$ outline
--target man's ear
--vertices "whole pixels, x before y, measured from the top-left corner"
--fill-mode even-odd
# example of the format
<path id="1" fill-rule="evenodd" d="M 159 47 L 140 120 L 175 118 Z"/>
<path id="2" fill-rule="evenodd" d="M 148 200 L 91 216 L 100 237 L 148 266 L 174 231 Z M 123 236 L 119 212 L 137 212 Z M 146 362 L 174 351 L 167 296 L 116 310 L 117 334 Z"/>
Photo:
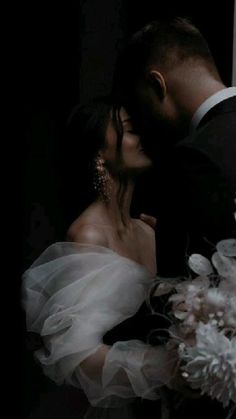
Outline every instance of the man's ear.
<path id="1" fill-rule="evenodd" d="M 153 89 L 158 97 L 162 100 L 165 98 L 167 91 L 166 83 L 164 78 L 162 74 L 158 71 L 154 70 L 151 70 L 149 73 L 149 81 Z"/>

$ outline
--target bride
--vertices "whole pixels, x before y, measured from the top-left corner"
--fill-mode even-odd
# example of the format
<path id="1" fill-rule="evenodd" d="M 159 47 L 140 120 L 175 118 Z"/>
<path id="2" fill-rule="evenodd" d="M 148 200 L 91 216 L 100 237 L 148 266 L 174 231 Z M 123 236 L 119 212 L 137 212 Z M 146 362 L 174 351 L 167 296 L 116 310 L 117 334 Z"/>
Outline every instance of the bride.
<path id="1" fill-rule="evenodd" d="M 168 353 L 162 346 L 152 346 L 137 339 L 120 340 L 111 345 L 105 344 L 103 338 L 107 332 L 136 313 L 146 298 L 156 274 L 155 237 L 153 229 L 141 220 L 131 218 L 130 207 L 136 179 L 138 175 L 152 166 L 150 158 L 144 153 L 138 135 L 134 132 L 129 116 L 123 108 L 116 112 L 112 112 L 112 107 L 107 101 L 99 101 L 88 106 L 77 108 L 71 118 L 70 127 L 75 148 L 82 141 L 83 149 L 82 161 L 87 170 L 83 173 L 93 185 L 96 196 L 69 228 L 66 242 L 55 243 L 46 249 L 43 253 L 23 275 L 23 304 L 26 314 L 27 330 L 38 334 L 42 339 L 42 347 L 34 354 L 42 366 L 45 374 L 59 385 L 64 383 L 82 389 L 86 395 L 91 406 L 86 413 L 85 418 L 137 418 L 134 408 L 136 400 L 142 398 L 156 401 L 160 396 L 160 389 L 164 384 L 169 386 L 173 365 Z"/>

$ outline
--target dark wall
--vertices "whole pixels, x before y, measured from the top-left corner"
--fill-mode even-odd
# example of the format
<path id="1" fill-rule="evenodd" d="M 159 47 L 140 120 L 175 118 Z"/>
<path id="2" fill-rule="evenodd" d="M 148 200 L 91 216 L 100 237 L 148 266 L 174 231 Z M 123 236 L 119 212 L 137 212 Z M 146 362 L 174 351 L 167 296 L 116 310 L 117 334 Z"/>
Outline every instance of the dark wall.
<path id="1" fill-rule="evenodd" d="M 47 246 L 54 241 L 62 238 L 65 230 L 62 202 L 61 185 L 62 169 L 59 158 L 63 143 L 63 135 L 65 122 L 72 106 L 77 103 L 79 95 L 80 5 L 79 1 L 67 2 L 44 2 L 35 1 L 21 4 L 19 19 L 19 60 L 18 64 L 21 76 L 20 83 L 22 106 L 24 113 L 23 126 L 22 157 L 22 166 L 23 178 L 21 195 L 22 209 L 22 230 L 20 275 Z M 32 353 L 32 343 L 25 334 L 25 324 L 24 313 L 21 312 L 22 384 L 22 388 L 18 388 L 18 393 L 22 394 L 23 417 L 28 418 L 31 412 L 41 404 L 42 395 L 49 392 L 50 384 L 34 361 Z"/>
<path id="2" fill-rule="evenodd" d="M 59 158 L 59 146 L 63 141 L 63 132 L 65 123 L 71 108 L 78 100 L 79 95 L 80 5 L 78 1 L 65 3 L 59 3 L 53 7 L 50 3 L 38 2 L 31 2 L 22 11 L 22 26 L 21 61 L 23 92 L 24 120 L 24 153 L 23 170 L 24 178 L 22 190 L 24 215 L 23 216 L 23 269 L 38 255 L 46 245 L 62 236 L 64 230 L 60 191 L 60 177 L 63 173 Z"/>

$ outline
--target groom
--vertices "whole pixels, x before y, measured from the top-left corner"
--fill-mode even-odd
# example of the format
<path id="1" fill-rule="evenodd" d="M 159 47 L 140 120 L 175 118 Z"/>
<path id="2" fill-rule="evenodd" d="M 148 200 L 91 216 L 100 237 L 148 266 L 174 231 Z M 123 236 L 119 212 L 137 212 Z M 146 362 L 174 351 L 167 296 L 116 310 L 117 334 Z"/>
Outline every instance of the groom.
<path id="1" fill-rule="evenodd" d="M 185 19 L 177 18 L 169 21 L 152 22 L 134 34 L 118 60 L 114 81 L 114 94 L 118 106 L 125 106 L 143 139 L 143 146 L 153 159 L 156 169 L 153 193 L 156 205 L 156 241 L 158 274 L 165 277 L 174 277 L 188 274 L 187 265 L 187 256 L 193 253 L 200 253 L 208 257 L 213 253 L 215 244 L 222 239 L 236 237 L 236 224 L 234 220 L 236 183 L 236 88 L 226 88 L 221 79 L 206 42 L 198 29 Z M 171 418 L 197 418 L 211 411 L 214 418 L 224 419 L 226 415 L 220 404 L 202 399 L 188 400 L 173 412 Z M 107 335 L 108 339 L 116 339 L 123 336 L 130 337 L 130 333 L 135 335 L 140 328 L 145 310 L 143 306 L 135 319 L 131 319 Z M 143 334 L 147 326 L 144 321 Z"/>
<path id="2" fill-rule="evenodd" d="M 176 18 L 168 21 L 153 22 L 147 25 L 133 36 L 123 52 L 118 62 L 115 77 L 115 95 L 118 102 L 127 108 L 144 140 L 143 145 L 154 161 L 156 168 L 156 186 L 152 193 L 155 195 L 157 224 L 156 229 L 158 275 L 170 277 L 186 274 L 186 264 L 187 256 L 194 252 L 209 256 L 213 253 L 215 244 L 222 239 L 236 236 L 236 224 L 234 219 L 236 186 L 236 87 L 226 88 L 221 79 L 208 46 L 198 29 L 185 19 Z"/>

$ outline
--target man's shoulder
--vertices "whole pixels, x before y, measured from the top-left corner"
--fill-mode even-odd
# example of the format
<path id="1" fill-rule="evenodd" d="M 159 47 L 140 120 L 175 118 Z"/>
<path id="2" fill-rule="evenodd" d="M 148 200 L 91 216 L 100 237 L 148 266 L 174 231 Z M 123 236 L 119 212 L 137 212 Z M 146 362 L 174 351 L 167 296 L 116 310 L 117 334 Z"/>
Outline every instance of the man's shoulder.
<path id="1" fill-rule="evenodd" d="M 185 148 L 203 149 L 218 147 L 221 145 L 225 147 L 235 146 L 236 128 L 236 109 L 235 111 L 220 113 L 196 129 L 191 131 L 187 136 L 178 142 L 175 147 L 177 151 Z M 225 143 L 225 139 L 228 139 L 227 143 Z"/>
<path id="2" fill-rule="evenodd" d="M 229 113 L 225 113 L 211 120 L 191 133 L 177 144 L 174 149 L 173 155 L 175 160 L 182 161 L 182 160 L 187 164 L 186 159 L 189 159 L 189 165 L 192 159 L 194 161 L 208 162 L 212 165 L 216 166 L 223 170 L 227 167 L 232 167 L 231 171 L 235 172 L 234 166 L 235 168 L 236 150 L 236 114 Z"/>

